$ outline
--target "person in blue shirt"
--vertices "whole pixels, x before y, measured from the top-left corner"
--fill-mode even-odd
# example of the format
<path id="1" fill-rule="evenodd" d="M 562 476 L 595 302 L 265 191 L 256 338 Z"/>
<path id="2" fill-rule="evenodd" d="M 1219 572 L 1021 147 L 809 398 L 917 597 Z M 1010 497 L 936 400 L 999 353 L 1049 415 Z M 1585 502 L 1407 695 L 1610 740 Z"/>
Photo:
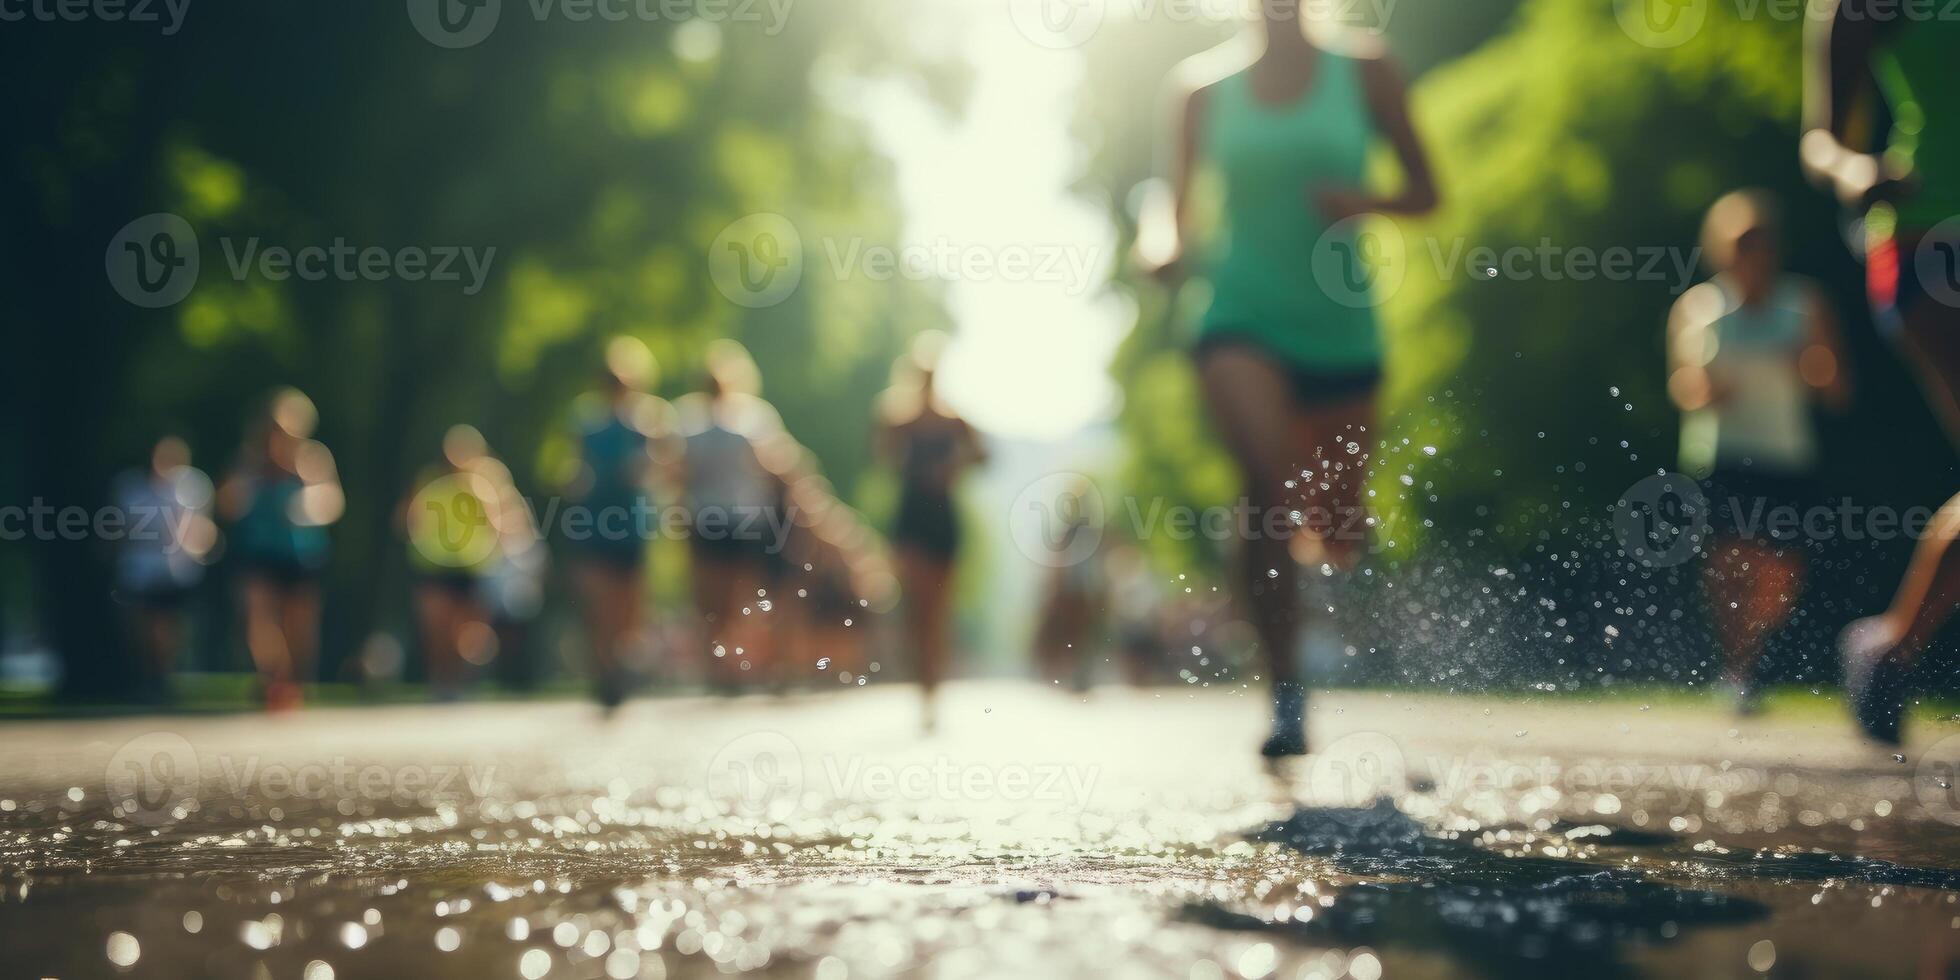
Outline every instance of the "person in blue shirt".
<path id="1" fill-rule="evenodd" d="M 239 461 L 220 494 L 221 513 L 230 522 L 229 549 L 239 568 L 247 645 L 257 670 L 265 703 L 274 710 L 299 706 L 302 684 L 311 682 L 317 653 L 321 598 L 320 581 L 330 555 L 328 528 L 343 515 L 344 498 L 331 452 L 312 437 L 319 417 L 313 401 L 295 388 L 276 392 L 263 416 L 254 423 Z"/>
<path id="2" fill-rule="evenodd" d="M 561 525 L 588 637 L 595 697 L 608 711 L 624 702 L 632 670 L 641 662 L 648 640 L 644 611 L 647 545 L 660 526 L 651 491 L 659 468 L 672 464 L 673 407 L 647 392 L 656 365 L 650 351 L 639 340 L 621 337 L 609 344 L 598 390 L 579 401 L 574 419 L 578 464 L 565 494 L 571 507 Z"/>
<path id="3" fill-rule="evenodd" d="M 210 515 L 214 492 L 210 478 L 192 465 L 189 446 L 173 434 L 160 439 L 153 448 L 148 469 L 124 473 L 116 482 L 114 498 L 129 528 L 117 551 L 115 566 L 115 597 L 128 612 L 143 674 L 143 696 L 160 701 L 169 698 L 171 669 L 181 647 L 183 616 L 203 580 L 217 533 Z"/>

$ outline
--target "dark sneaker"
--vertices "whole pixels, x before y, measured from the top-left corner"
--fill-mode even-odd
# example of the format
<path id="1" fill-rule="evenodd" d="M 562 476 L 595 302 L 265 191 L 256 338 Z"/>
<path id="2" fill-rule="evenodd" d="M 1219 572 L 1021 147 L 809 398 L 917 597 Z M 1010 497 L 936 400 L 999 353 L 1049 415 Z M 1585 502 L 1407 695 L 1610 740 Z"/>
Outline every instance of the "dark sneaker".
<path id="1" fill-rule="evenodd" d="M 1273 759 L 1307 755 L 1307 741 L 1303 730 L 1296 730 L 1286 732 L 1276 732 L 1261 744 L 1260 753 L 1264 758 Z"/>
<path id="2" fill-rule="evenodd" d="M 1722 682 L 1722 691 L 1731 704 L 1737 716 L 1746 718 L 1760 714 L 1763 708 L 1763 690 L 1754 680 L 1740 683 L 1730 680 Z"/>
<path id="3" fill-rule="evenodd" d="M 596 681 L 594 688 L 594 698 L 605 713 L 610 714 L 621 706 L 625 702 L 627 695 L 627 686 L 623 673 L 616 671 L 603 673 Z"/>
<path id="4" fill-rule="evenodd" d="M 1854 717 L 1862 729 L 1873 739 L 1892 745 L 1899 745 L 1907 688 L 1907 667 L 1897 655 L 1897 649 L 1883 623 L 1875 619 L 1865 619 L 1852 624 L 1840 635 L 1839 648 L 1843 663 L 1847 695 Z"/>
<path id="5" fill-rule="evenodd" d="M 1297 683 L 1283 682 L 1274 685 L 1272 693 L 1274 701 L 1274 717 L 1272 733 L 1262 745 L 1260 752 L 1266 758 L 1307 755 L 1304 719 L 1306 703 L 1306 694 L 1303 686 Z"/>

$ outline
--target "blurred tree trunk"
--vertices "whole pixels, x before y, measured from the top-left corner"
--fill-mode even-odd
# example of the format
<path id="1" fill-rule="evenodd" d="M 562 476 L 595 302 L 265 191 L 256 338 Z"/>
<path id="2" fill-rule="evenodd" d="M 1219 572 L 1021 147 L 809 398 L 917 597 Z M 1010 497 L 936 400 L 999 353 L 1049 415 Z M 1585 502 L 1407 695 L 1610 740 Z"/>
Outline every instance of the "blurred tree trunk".
<path id="1" fill-rule="evenodd" d="M 99 239 L 90 233 L 98 222 L 84 219 L 62 229 L 62 239 L 43 248 L 17 249 L 12 260 L 28 271 L 27 281 L 72 282 L 76 273 L 55 268 L 71 255 L 94 255 L 99 289 L 31 291 L 22 301 L 12 333 L 16 346 L 10 388 L 15 404 L 7 416 L 20 424 L 23 470 L 20 481 L 24 506 L 46 505 L 55 515 L 76 507 L 87 512 L 90 525 L 79 534 L 65 533 L 56 515 L 31 522 L 26 545 L 36 590 L 42 639 L 59 655 L 63 669 L 60 693 L 67 699 L 108 699 L 132 693 L 138 678 L 111 592 L 111 558 L 116 542 L 97 536 L 94 520 L 107 504 L 107 487 L 116 470 L 116 452 L 107 435 L 108 417 L 127 358 L 129 322 L 150 319 L 131 306 L 121 310 L 100 269 L 100 254 L 117 226 L 110 223 Z"/>

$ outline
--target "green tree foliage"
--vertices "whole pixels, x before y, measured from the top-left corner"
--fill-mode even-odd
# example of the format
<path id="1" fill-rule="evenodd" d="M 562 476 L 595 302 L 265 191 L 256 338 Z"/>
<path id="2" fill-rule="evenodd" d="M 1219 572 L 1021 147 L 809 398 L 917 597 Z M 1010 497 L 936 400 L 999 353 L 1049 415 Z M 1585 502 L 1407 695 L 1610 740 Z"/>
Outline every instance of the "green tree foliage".
<path id="1" fill-rule="evenodd" d="M 1935 438 L 1893 362 L 1862 329 L 1856 278 L 1832 204 L 1803 183 L 1794 159 L 1800 101 L 1801 23 L 1714 3 L 1700 32 L 1671 49 L 1638 43 L 1616 21 L 1614 4 L 1575 0 L 1434 6 L 1399 4 L 1389 25 L 1390 43 L 1412 75 L 1412 108 L 1439 175 L 1445 206 L 1424 221 L 1378 222 L 1400 285 L 1380 296 L 1391 359 L 1374 499 L 1398 553 L 1443 536 L 1518 554 L 1541 548 L 1560 530 L 1594 526 L 1632 481 L 1674 464 L 1675 416 L 1665 394 L 1661 324 L 1680 287 L 1706 274 L 1694 264 L 1699 216 L 1720 193 L 1740 185 L 1766 186 L 1785 199 L 1788 263 L 1830 284 L 1853 337 L 1854 359 L 1868 379 L 1860 417 L 1826 429 L 1846 473 L 1880 473 L 1849 490 L 1899 492 L 1899 465 L 1845 434 L 1880 421 Z M 1131 491 L 1194 506 L 1213 506 L 1235 493 L 1234 475 L 1209 438 L 1182 350 L 1203 296 L 1184 295 L 1184 308 L 1168 311 L 1162 291 L 1128 277 L 1116 286 L 1137 297 L 1138 325 L 1114 367 L 1126 397 L 1121 423 L 1128 451 L 1124 477 Z M 1168 105 L 1134 97 L 1178 59 L 1218 41 L 1220 34 L 1141 23 L 1098 48 L 1082 127 L 1094 150 L 1081 183 L 1109 199 L 1128 240 L 1138 183 L 1159 171 Z M 1564 257 L 1580 250 L 1600 257 L 1618 247 L 1637 257 L 1628 275 L 1565 276 Z M 1191 542 L 1150 541 L 1172 568 L 1204 567 L 1215 557 Z M 1479 248 L 1524 258 L 1491 276 L 1470 268 Z M 1667 250 L 1656 268 L 1644 269 L 1646 249 Z M 1931 481 L 1917 471 L 1906 482 L 1916 488 Z"/>
<path id="2" fill-rule="evenodd" d="M 1405 473 L 1421 491 L 1405 494 L 1403 514 L 1459 530 L 1481 529 L 1514 548 L 1605 509 L 1634 479 L 1672 464 L 1672 412 L 1665 395 L 1660 324 L 1676 294 L 1703 273 L 1693 262 L 1699 214 L 1723 190 L 1757 183 L 1803 198 L 1794 161 L 1799 25 L 1725 20 L 1719 4 L 1696 39 L 1673 49 L 1638 44 L 1621 29 L 1610 5 L 1538 0 L 1525 6 L 1516 30 L 1423 78 L 1415 97 L 1416 119 L 1435 156 L 1448 205 L 1427 221 L 1399 223 L 1404 282 L 1383 305 L 1392 350 L 1385 433 L 1397 449 L 1403 439 L 1438 449 L 1384 466 L 1377 488 L 1387 497 Z M 1566 272 L 1566 257 L 1627 249 L 1634 259 L 1624 274 Z M 1478 248 L 1516 260 L 1496 270 L 1476 267 Z"/>
<path id="3" fill-rule="evenodd" d="M 321 438 L 338 454 L 351 506 L 335 533 L 328 659 L 358 643 L 379 619 L 399 613 L 405 569 L 391 512 L 449 424 L 476 422 L 532 494 L 553 490 L 569 401 L 592 381 L 604 339 L 625 332 L 647 339 L 665 367 L 662 394 L 691 387 L 706 340 L 734 335 L 752 346 L 793 432 L 814 448 L 847 491 L 868 462 L 864 420 L 887 365 L 911 332 L 944 319 L 932 294 L 918 286 L 835 282 L 813 274 L 785 304 L 749 312 L 718 295 L 708 271 L 709 244 L 730 221 L 758 210 L 785 214 L 808 240 L 843 230 L 873 238 L 895 236 L 898 220 L 885 166 L 829 80 L 891 71 L 927 77 L 930 91 L 956 96 L 958 68 L 919 63 L 899 37 L 901 3 L 858 0 L 791 9 L 782 23 L 603 22 L 532 16 L 534 4 L 505 2 L 501 25 L 479 46 L 438 49 L 413 30 L 401 4 L 200 4 L 172 37 L 130 22 L 10 24 L 0 75 L 21 98 L 8 101 L 3 164 L 14 189 L 5 203 L 9 418 L 34 422 L 9 429 L 0 486 L 9 496 L 88 506 L 166 428 L 188 434 L 205 468 L 228 465 L 246 416 L 275 384 L 297 384 L 321 404 Z M 121 678 L 100 548 L 46 541 L 0 570 L 14 597 L 31 582 L 35 598 L 7 605 L 42 610 L 46 638 L 67 656 L 75 693 L 106 692 Z M 230 275 L 225 248 L 262 245 L 463 246 L 497 249 L 485 289 L 395 279 L 310 282 Z M 123 303 L 104 280 L 103 249 L 126 221 L 161 210 L 189 219 L 203 244 L 200 283 L 182 304 L 153 312 Z"/>

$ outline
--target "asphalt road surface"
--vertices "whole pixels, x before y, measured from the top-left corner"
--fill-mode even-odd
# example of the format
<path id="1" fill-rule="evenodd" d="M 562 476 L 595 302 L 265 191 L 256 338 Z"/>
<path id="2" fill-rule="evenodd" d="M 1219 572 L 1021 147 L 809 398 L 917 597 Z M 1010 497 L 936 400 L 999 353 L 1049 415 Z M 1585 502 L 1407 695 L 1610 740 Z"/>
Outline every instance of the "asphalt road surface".
<path id="1" fill-rule="evenodd" d="M 320 710 L 291 715 L 6 723 L 0 741 L 0 976 L 327 977 L 1001 977 L 1352 978 L 1552 975 L 1705 977 L 1946 975 L 1960 967 L 1960 727 L 1921 724 L 1898 755 L 1855 740 L 1843 719 L 1811 710 L 1738 721 L 1710 705 L 1560 698 L 1541 702 L 1352 690 L 1317 696 L 1310 722 L 1317 755 L 1273 768 L 1256 759 L 1264 692 L 1105 690 L 1082 696 L 1025 684 L 972 684 L 949 690 L 935 735 L 921 737 L 915 691 L 898 685 L 787 698 L 640 700 L 610 719 L 575 702 Z"/>

